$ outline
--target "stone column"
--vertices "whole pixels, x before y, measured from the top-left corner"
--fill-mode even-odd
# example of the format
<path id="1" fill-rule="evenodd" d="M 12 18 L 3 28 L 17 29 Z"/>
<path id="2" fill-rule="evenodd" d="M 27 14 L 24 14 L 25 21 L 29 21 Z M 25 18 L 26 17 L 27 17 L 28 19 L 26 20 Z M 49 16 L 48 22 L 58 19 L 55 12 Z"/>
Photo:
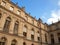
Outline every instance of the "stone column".
<path id="1" fill-rule="evenodd" d="M 55 31 L 54 36 L 55 43 L 59 43 L 58 40 L 57 33 Z"/>
<path id="2" fill-rule="evenodd" d="M 23 22 L 20 21 L 19 23 L 18 34 L 19 36 L 23 36 Z"/>
<path id="3" fill-rule="evenodd" d="M 0 21 L 0 30 L 4 30 L 3 29 L 7 16 L 8 15 L 4 13 L 3 15 L 2 13 L 2 17 Z"/>
<path id="4" fill-rule="evenodd" d="M 14 27 L 15 21 L 15 20 L 16 19 L 12 18 L 9 30 L 9 33 L 13 34 Z"/>

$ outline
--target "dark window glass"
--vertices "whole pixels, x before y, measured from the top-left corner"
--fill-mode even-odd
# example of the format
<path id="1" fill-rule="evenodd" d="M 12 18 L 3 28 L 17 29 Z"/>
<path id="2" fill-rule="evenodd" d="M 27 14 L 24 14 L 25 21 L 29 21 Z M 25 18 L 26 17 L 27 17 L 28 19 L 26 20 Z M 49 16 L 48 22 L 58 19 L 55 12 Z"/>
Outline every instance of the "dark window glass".
<path id="1" fill-rule="evenodd" d="M 26 45 L 25 41 L 24 43 L 23 41 L 23 45 Z"/>
<path id="2" fill-rule="evenodd" d="M 34 40 L 34 35 L 31 35 L 31 39 Z"/>
<path id="3" fill-rule="evenodd" d="M 5 45 L 6 41 L 6 38 L 4 37 L 2 37 L 0 41 L 0 45 Z"/>
<path id="4" fill-rule="evenodd" d="M 40 37 L 37 37 L 38 41 L 40 41 Z"/>
<path id="5" fill-rule="evenodd" d="M 45 40 L 47 43 L 47 35 L 45 33 Z"/>
<path id="6" fill-rule="evenodd" d="M 17 35 L 18 35 L 18 28 L 19 24 L 17 23 L 15 23 L 14 28 L 14 34 Z"/>
<path id="7" fill-rule="evenodd" d="M 58 37 L 59 42 L 60 44 L 60 37 Z"/>
<path id="8" fill-rule="evenodd" d="M 52 37 L 51 42 L 53 45 L 54 43 L 54 39 Z"/>
<path id="9" fill-rule="evenodd" d="M 0 19 L 2 15 L 0 12 Z"/>
<path id="10" fill-rule="evenodd" d="M 24 31 L 23 34 L 26 38 L 27 34 L 26 31 L 25 33 Z"/>
<path id="11" fill-rule="evenodd" d="M 33 43 L 32 45 L 34 45 Z"/>
<path id="12" fill-rule="evenodd" d="M 55 35 L 51 34 L 51 43 L 54 44 L 54 36 Z"/>
<path id="13" fill-rule="evenodd" d="M 9 19 L 8 21 L 7 19 L 4 25 L 3 31 L 5 32 L 9 32 L 9 29 L 11 20 Z"/>
<path id="14" fill-rule="evenodd" d="M 60 44 L 60 33 L 58 33 L 58 40 Z"/>
<path id="15" fill-rule="evenodd" d="M 16 45 L 17 41 L 16 40 L 12 40 L 12 41 L 11 45 Z"/>

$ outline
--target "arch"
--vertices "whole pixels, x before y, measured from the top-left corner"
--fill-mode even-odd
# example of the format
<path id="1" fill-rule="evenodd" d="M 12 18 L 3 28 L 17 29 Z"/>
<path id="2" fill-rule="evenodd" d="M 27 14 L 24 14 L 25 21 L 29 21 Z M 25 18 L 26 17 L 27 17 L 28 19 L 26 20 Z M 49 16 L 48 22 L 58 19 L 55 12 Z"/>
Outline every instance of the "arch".
<path id="1" fill-rule="evenodd" d="M 8 17 L 5 19 L 11 21 L 11 19 L 12 18 Z"/>
<path id="2" fill-rule="evenodd" d="M 30 45 L 35 45 L 33 43 Z"/>
<path id="3" fill-rule="evenodd" d="M 11 45 L 17 45 L 17 40 L 13 39 L 15 40 L 12 40 Z"/>
<path id="4" fill-rule="evenodd" d="M 7 39 L 8 38 L 2 37 L 0 41 L 0 45 L 6 45 Z"/>
<path id="5" fill-rule="evenodd" d="M 11 18 L 9 17 L 7 17 L 4 25 L 3 30 L 5 32 L 9 32 L 10 22 L 11 24 Z"/>
<path id="6" fill-rule="evenodd" d="M 23 41 L 23 45 L 26 45 L 25 41 L 24 43 Z"/>
<path id="7" fill-rule="evenodd" d="M 6 41 L 8 39 L 5 37 L 3 37 L 0 39 Z"/>
<path id="8" fill-rule="evenodd" d="M 34 28 L 30 29 L 33 31 L 34 31 Z"/>
<path id="9" fill-rule="evenodd" d="M 24 25 L 25 28 L 28 28 L 27 25 Z"/>

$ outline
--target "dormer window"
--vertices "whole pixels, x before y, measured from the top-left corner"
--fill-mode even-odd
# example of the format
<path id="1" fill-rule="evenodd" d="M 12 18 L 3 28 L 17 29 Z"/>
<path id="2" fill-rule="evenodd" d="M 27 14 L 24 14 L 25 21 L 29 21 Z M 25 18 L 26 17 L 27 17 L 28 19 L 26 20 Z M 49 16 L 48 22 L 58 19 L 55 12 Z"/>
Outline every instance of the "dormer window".
<path id="1" fill-rule="evenodd" d="M 7 5 L 6 4 L 6 2 L 2 1 L 1 4 L 3 6 Z"/>
<path id="2" fill-rule="evenodd" d="M 17 12 L 18 16 L 20 13 L 19 9 Z"/>
<path id="3" fill-rule="evenodd" d="M 11 6 L 10 9 L 12 12 L 14 9 L 14 7 Z"/>

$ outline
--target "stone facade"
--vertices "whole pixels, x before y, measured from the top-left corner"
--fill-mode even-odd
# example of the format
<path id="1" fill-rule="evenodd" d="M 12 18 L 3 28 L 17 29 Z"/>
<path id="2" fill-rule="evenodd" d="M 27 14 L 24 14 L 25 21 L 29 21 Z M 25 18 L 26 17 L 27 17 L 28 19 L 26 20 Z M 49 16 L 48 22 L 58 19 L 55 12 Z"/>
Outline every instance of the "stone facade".
<path id="1" fill-rule="evenodd" d="M 52 44 L 57 45 L 58 44 L 59 45 L 60 41 L 60 21 L 59 21 L 56 23 L 54 23 L 50 25 L 47 24 L 42 22 L 42 20 L 40 18 L 37 20 L 29 14 L 25 12 L 24 7 L 20 8 L 22 7 L 19 7 L 15 4 L 9 0 L 0 0 L 0 45 L 54 45 Z"/>

